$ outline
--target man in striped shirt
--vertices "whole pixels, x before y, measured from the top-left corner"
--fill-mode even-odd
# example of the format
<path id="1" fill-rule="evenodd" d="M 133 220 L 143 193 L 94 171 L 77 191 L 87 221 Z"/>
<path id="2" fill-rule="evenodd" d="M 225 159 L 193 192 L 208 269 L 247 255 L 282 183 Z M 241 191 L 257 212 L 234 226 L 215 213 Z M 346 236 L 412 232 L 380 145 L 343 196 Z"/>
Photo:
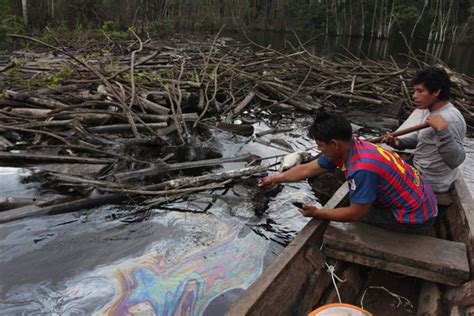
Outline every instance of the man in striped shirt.
<path id="1" fill-rule="evenodd" d="M 377 226 L 400 232 L 424 234 L 428 233 L 438 213 L 436 198 L 433 192 L 417 170 L 395 154 L 371 143 L 353 137 L 350 123 L 342 116 L 323 113 L 318 117 L 310 128 L 309 134 L 315 141 L 322 154 L 318 160 L 305 164 L 299 165 L 285 172 L 262 178 L 259 185 L 263 187 L 286 182 L 294 182 L 319 175 L 336 168 L 340 168 L 348 181 L 350 193 L 350 206 L 333 209 L 324 209 L 309 205 L 303 205 L 299 211 L 305 216 L 340 221 L 364 221 Z"/>

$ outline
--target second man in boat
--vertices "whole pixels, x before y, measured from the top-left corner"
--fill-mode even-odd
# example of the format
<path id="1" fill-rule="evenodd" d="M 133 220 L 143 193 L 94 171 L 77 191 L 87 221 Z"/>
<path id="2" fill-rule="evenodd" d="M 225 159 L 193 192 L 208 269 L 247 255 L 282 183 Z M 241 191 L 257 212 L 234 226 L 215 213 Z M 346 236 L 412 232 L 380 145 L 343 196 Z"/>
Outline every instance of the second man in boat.
<path id="1" fill-rule="evenodd" d="M 458 176 L 458 168 L 465 159 L 466 155 L 464 149 L 463 140 L 466 134 L 466 123 L 460 111 L 449 101 L 451 81 L 449 76 L 443 68 L 429 67 L 417 72 L 412 81 L 414 87 L 413 100 L 418 109 L 425 110 L 420 123 L 428 123 L 432 128 L 422 130 L 397 138 L 388 135 L 383 141 L 396 149 L 415 149 L 413 163 L 426 179 L 433 190 L 438 193 L 447 192 Z"/>
<path id="2" fill-rule="evenodd" d="M 315 120 L 309 131 L 309 136 L 315 140 L 321 154 L 318 160 L 296 166 L 287 171 L 262 178 L 259 183 L 262 188 L 282 183 L 295 182 L 314 177 L 337 168 L 341 169 L 347 180 L 349 187 L 350 206 L 331 209 L 318 208 L 312 205 L 303 205 L 299 211 L 305 216 L 344 222 L 351 221 L 363 221 L 387 229 L 400 232 L 420 234 L 429 234 L 438 213 L 436 198 L 433 192 L 417 170 L 402 159 L 398 155 L 373 144 L 353 136 L 350 122 L 340 115 L 334 114 L 322 113 Z"/>

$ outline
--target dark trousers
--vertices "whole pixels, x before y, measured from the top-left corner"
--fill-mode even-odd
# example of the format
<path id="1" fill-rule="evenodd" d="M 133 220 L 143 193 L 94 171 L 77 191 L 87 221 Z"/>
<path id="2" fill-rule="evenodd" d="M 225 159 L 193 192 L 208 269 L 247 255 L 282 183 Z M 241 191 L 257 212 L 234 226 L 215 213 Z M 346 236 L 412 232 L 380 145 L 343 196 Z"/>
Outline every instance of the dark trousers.
<path id="1" fill-rule="evenodd" d="M 393 215 L 391 210 L 389 209 L 378 206 L 372 206 L 369 210 L 367 217 L 363 221 L 368 224 L 369 224 L 389 230 L 404 233 L 424 235 L 433 235 L 434 231 L 433 225 L 436 219 L 437 218 L 432 218 L 426 222 L 421 224 L 403 224 L 398 222 Z"/>

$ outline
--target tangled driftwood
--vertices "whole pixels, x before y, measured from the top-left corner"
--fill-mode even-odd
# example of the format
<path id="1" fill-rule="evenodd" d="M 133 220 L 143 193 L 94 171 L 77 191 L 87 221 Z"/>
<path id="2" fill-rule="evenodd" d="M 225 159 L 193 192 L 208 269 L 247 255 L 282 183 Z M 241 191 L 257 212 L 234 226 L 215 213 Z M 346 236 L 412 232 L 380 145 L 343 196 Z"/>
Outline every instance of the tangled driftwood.
<path id="1" fill-rule="evenodd" d="M 139 175 L 155 174 L 182 168 L 224 163 L 226 159 L 209 162 L 168 165 L 163 157 L 143 158 L 128 150 L 119 150 L 131 145 L 186 144 L 194 128 L 213 128 L 222 129 L 248 137 L 254 133 L 250 125 L 234 125 L 235 119 L 247 122 L 247 112 L 279 111 L 312 113 L 324 107 L 345 111 L 357 110 L 393 117 L 404 116 L 413 109 L 408 80 L 413 77 L 416 69 L 398 65 L 394 60 L 388 61 L 362 60 L 353 56 L 317 57 L 307 51 L 301 43 L 290 52 L 280 52 L 251 42 L 243 44 L 217 36 L 210 38 L 177 39 L 169 45 L 149 39 L 143 42 L 135 33 L 136 41 L 121 44 L 121 51 L 129 51 L 128 55 L 90 53 L 104 50 L 91 47 L 89 55 L 73 47 L 67 48 L 57 47 L 26 36 L 11 35 L 40 45 L 41 52 L 16 52 L 9 58 L 0 58 L 0 77 L 3 83 L 3 96 L 0 100 L 0 144 L 5 150 L 0 156 L 2 164 L 39 163 L 49 162 L 99 164 L 112 167 L 98 179 L 50 174 L 57 180 L 72 184 L 80 182 L 107 191 L 121 190 L 128 194 L 151 194 L 150 190 L 122 183 Z M 474 125 L 472 113 L 474 94 L 474 80 L 468 76 L 456 73 L 445 66 L 450 73 L 453 83 L 453 103 L 462 111 L 471 132 Z M 200 187 L 205 190 L 222 184 L 223 179 L 216 179 L 213 185 L 189 180 L 168 194 L 181 194 L 191 191 L 190 187 Z M 9 153 L 10 149 L 26 149 L 25 153 L 19 154 Z M 275 146 L 260 138 L 263 134 L 255 135 L 259 143 Z M 422 64 L 421 60 L 410 55 L 415 64 Z M 249 157 L 238 157 L 231 161 L 247 159 Z"/>

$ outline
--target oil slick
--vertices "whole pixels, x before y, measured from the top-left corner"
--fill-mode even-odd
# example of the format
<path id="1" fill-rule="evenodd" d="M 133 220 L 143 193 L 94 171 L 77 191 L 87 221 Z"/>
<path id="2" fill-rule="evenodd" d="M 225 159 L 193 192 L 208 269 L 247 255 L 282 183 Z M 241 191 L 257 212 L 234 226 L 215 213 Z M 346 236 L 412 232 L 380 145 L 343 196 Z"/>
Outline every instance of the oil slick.
<path id="1" fill-rule="evenodd" d="M 234 289 L 246 289 L 262 272 L 265 253 L 269 242 L 253 233 L 241 222 L 234 218 L 220 218 L 210 215 L 173 213 L 160 217 L 158 221 L 187 231 L 184 239 L 177 240 L 171 236 L 154 242 L 141 255 L 127 258 L 121 261 L 103 265 L 55 283 L 45 281 L 35 284 L 26 284 L 9 289 L 0 305 L 0 309 L 11 314 L 20 313 L 76 314 L 81 315 L 202 315 L 210 303 L 221 294 Z M 229 306 L 223 306 L 222 314 Z"/>
<path id="2" fill-rule="evenodd" d="M 220 294 L 235 288 L 246 288 L 262 273 L 263 259 L 263 250 L 266 246 L 266 242 L 254 234 L 248 234 L 242 238 L 237 236 L 240 229 L 229 231 L 227 226 L 229 234 L 210 247 L 200 247 L 175 261 L 168 262 L 164 253 L 151 253 L 137 259 L 126 262 L 115 268 L 111 276 L 119 289 L 112 301 L 100 310 L 98 314 L 132 314 L 138 311 L 158 315 L 201 315 L 209 303 Z"/>

